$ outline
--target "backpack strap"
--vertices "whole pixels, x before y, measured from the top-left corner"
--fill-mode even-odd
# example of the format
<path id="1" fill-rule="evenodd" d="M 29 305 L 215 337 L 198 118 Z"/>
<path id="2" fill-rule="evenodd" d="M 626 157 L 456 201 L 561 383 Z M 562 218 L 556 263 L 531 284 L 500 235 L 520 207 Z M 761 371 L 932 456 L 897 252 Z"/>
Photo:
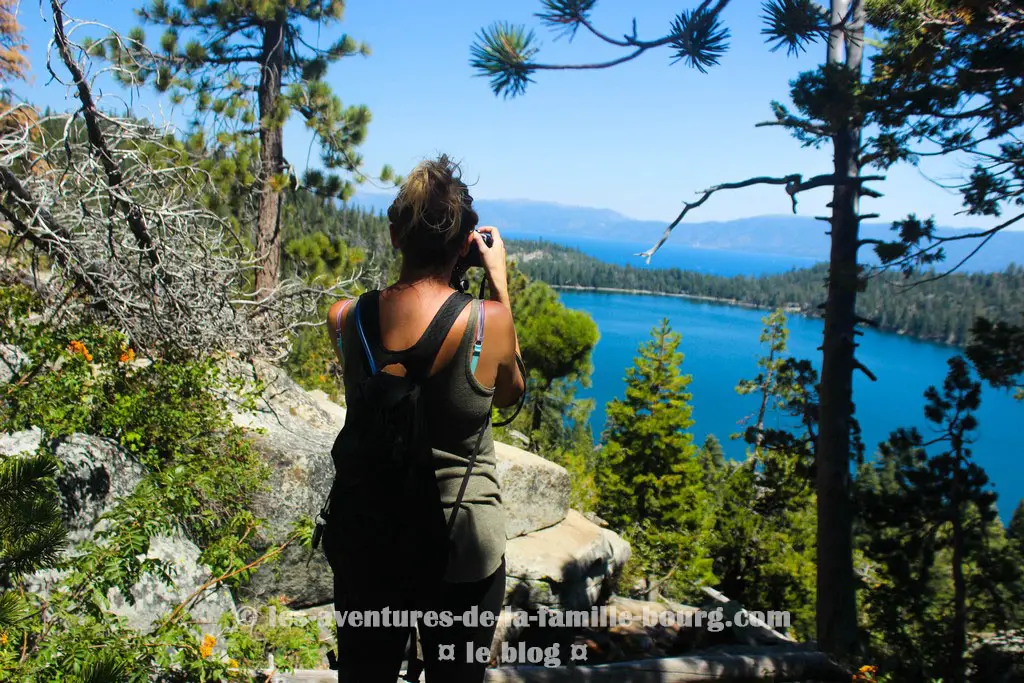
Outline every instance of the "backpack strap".
<path id="1" fill-rule="evenodd" d="M 377 368 L 371 348 L 365 331 L 361 314 L 361 310 L 364 295 L 358 299 L 356 304 L 355 315 L 357 330 L 366 358 L 369 368 L 369 375 L 376 374 Z"/>
<path id="2" fill-rule="evenodd" d="M 447 524 L 448 536 L 450 539 L 455 520 L 461 505 L 468 483 L 471 474 L 485 433 L 490 422 L 491 403 L 489 403 L 484 423 L 479 432 L 477 438 L 475 445 L 468 459 L 466 470 L 464 475 Z"/>

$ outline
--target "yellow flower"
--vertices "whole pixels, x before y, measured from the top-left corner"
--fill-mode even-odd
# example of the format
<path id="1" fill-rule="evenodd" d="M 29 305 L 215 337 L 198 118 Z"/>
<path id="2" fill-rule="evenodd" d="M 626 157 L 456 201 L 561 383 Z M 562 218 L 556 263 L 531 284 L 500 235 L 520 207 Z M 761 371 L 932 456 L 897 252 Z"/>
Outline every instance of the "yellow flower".
<path id="1" fill-rule="evenodd" d="M 7 645 L 9 641 L 8 638 L 6 631 L 2 632 L 0 632 L 0 645 Z"/>
<path id="2" fill-rule="evenodd" d="M 210 656 L 216 643 L 216 637 L 210 634 L 205 634 L 200 647 L 200 654 L 204 659 Z"/>
<path id="3" fill-rule="evenodd" d="M 128 363 L 132 362 L 135 358 L 135 354 L 133 349 L 129 348 L 123 350 L 120 356 L 120 363 Z"/>
<path id="4" fill-rule="evenodd" d="M 239 664 L 235 659 L 231 658 L 230 657 L 227 661 L 228 666 L 232 668 L 238 668 Z"/>
<path id="5" fill-rule="evenodd" d="M 877 672 L 877 667 L 873 665 L 865 665 L 860 667 L 859 671 L 866 674 L 869 673 L 873 674 Z"/>
<path id="6" fill-rule="evenodd" d="M 326 379 L 326 375 L 322 374 L 320 376 L 319 374 L 319 379 L 321 382 L 325 382 L 327 378 Z"/>

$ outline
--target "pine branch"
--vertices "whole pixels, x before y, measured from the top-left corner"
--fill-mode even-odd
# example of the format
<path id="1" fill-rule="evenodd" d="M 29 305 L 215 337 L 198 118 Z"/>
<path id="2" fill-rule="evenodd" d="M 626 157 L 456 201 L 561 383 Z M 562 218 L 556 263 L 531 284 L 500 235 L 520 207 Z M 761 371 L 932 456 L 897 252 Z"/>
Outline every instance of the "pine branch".
<path id="1" fill-rule="evenodd" d="M 573 36 L 580 25 L 599 39 L 611 45 L 632 50 L 623 56 L 605 61 L 571 64 L 553 64 L 532 61 L 539 50 L 534 33 L 521 26 L 514 26 L 506 22 L 498 22 L 479 32 L 471 48 L 470 65 L 479 71 L 478 75 L 490 77 L 492 89 L 497 96 L 513 97 L 522 94 L 535 71 L 590 70 L 607 69 L 633 60 L 651 50 L 670 45 L 676 49 L 675 61 L 684 60 L 703 73 L 709 67 L 715 65 L 727 46 L 730 31 L 720 25 L 719 16 L 731 0 L 704 0 L 695 10 L 682 12 L 673 21 L 668 34 L 653 40 L 639 40 L 634 19 L 632 35 L 626 34 L 620 41 L 590 24 L 588 13 L 594 4 L 593 0 L 543 0 L 546 11 L 536 15 L 545 23 Z"/>
<path id="2" fill-rule="evenodd" d="M 874 239 L 860 239 L 859 246 L 872 245 L 882 262 L 881 269 L 898 268 L 906 275 L 910 275 L 916 266 L 935 262 L 943 259 L 942 246 L 947 243 L 969 240 L 982 240 L 951 269 L 901 287 L 908 289 L 939 280 L 957 271 L 998 233 L 1024 220 L 1024 212 L 986 230 L 946 236 L 934 234 L 934 223 L 930 220 L 921 225 L 912 215 L 908 220 L 895 223 L 893 229 L 900 228 L 900 239 L 893 241 Z M 929 242 L 926 246 L 914 249 L 923 240 Z"/>

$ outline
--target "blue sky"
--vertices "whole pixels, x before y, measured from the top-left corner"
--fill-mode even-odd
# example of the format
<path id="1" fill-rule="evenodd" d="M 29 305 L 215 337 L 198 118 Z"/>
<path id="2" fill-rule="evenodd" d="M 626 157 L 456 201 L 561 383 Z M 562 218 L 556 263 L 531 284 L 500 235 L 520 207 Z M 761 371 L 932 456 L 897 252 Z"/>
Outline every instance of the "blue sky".
<path id="1" fill-rule="evenodd" d="M 732 31 L 732 47 L 720 66 L 705 75 L 672 60 L 669 50 L 654 51 L 611 70 L 540 73 L 524 96 L 509 100 L 497 98 L 467 64 L 474 33 L 497 18 L 534 26 L 542 43 L 540 58 L 547 62 L 590 61 L 622 54 L 582 33 L 571 43 L 540 27 L 532 15 L 539 7 L 537 0 L 482 2 L 478 0 L 349 0 L 343 24 L 324 28 L 319 41 L 324 46 L 343 31 L 371 45 L 371 57 L 350 57 L 332 66 L 327 78 L 345 104 L 368 104 L 374 116 L 362 151 L 368 171 L 377 172 L 386 162 L 403 174 L 420 159 L 444 151 L 461 160 L 467 180 L 478 198 L 518 198 L 613 209 L 636 219 L 672 220 L 684 201 L 706 186 L 756 175 L 815 174 L 831 170 L 830 150 L 803 149 L 781 129 L 754 129 L 754 124 L 770 118 L 769 101 L 788 98 L 788 81 L 820 60 L 825 46 L 816 46 L 798 60 L 769 50 L 760 37 L 759 1 L 736 0 L 724 15 Z M 960 197 L 928 180 L 949 180 L 965 172 L 959 163 L 948 160 L 890 170 L 887 181 L 876 185 L 887 196 L 865 202 L 864 211 L 881 214 L 881 220 L 895 220 L 911 212 L 935 216 L 940 225 L 988 227 L 993 220 L 957 215 Z M 614 36 L 627 32 L 635 15 L 641 39 L 662 36 L 674 14 L 695 2 L 602 0 L 593 14 L 594 22 Z M 48 82 L 44 59 L 51 28 L 36 2 L 22 2 L 20 17 L 30 46 L 35 80 L 14 90 L 36 104 L 65 109 L 71 106 L 62 85 Z M 779 188 L 757 188 L 719 195 L 690 215 L 695 222 L 789 212 L 789 200 Z M 70 0 L 66 9 L 71 15 L 125 30 L 134 25 L 134 0 Z M 169 111 L 151 92 L 129 93 L 110 85 L 104 88 L 104 105 L 114 108 L 122 97 L 162 118 Z M 311 138 L 297 121 L 286 127 L 286 156 L 298 168 L 304 168 Z M 800 212 L 807 216 L 824 214 L 828 191 L 803 194 Z M 159 31 L 150 27 L 148 37 L 154 45 Z"/>

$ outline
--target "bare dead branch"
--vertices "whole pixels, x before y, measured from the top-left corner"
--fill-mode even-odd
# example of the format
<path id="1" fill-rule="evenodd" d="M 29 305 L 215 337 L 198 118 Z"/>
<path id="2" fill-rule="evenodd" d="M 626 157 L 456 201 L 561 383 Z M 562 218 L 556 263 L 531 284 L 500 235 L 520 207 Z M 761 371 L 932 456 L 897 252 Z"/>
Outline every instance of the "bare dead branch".
<path id="1" fill-rule="evenodd" d="M 783 185 L 792 202 L 793 214 L 797 212 L 797 194 L 813 189 L 828 186 L 833 186 L 843 181 L 830 174 L 816 176 L 804 182 L 802 174 L 791 174 L 786 176 L 776 177 L 754 177 L 741 181 L 717 185 L 703 191 L 700 198 L 693 202 L 684 202 L 684 207 L 673 222 L 667 226 L 661 238 L 651 249 L 635 255 L 645 258 L 646 262 L 650 263 L 651 258 L 664 244 L 675 229 L 690 211 L 703 205 L 711 196 L 720 191 L 741 189 L 757 185 Z M 868 181 L 883 181 L 885 176 L 863 176 L 845 180 L 845 182 L 861 184 Z M 861 191 L 865 193 L 865 188 L 861 187 Z"/>
<path id="2" fill-rule="evenodd" d="M 121 171 L 115 162 L 98 122 L 99 114 L 88 83 L 82 70 L 73 58 L 64 27 L 64 12 L 58 0 L 50 0 L 54 24 L 54 38 L 63 62 L 71 74 L 80 100 L 90 142 L 99 157 L 111 188 L 112 200 L 124 210 L 129 225 L 136 239 L 154 268 L 159 268 L 159 259 L 140 207 L 135 203 L 118 196 L 117 191 L 125 184 Z M 47 68 L 54 74 L 48 60 Z"/>

